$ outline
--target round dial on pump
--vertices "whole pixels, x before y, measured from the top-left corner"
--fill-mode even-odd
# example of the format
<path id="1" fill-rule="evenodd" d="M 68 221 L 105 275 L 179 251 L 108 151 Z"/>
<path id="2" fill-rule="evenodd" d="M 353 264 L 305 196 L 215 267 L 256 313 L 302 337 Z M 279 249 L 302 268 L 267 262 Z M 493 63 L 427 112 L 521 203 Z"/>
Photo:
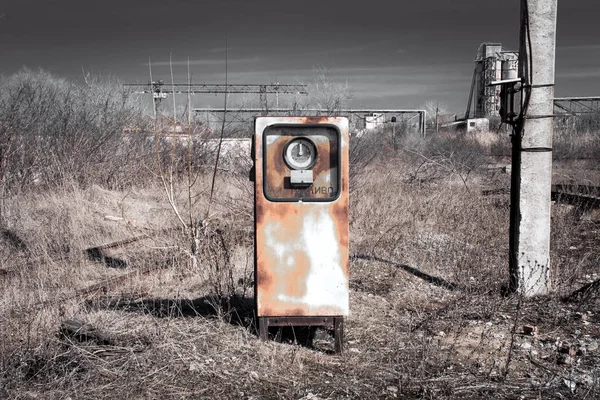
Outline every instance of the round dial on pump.
<path id="1" fill-rule="evenodd" d="M 316 162 L 317 152 L 315 144 L 310 140 L 306 138 L 295 138 L 288 142 L 284 151 L 284 159 L 287 165 L 292 169 L 299 170 L 303 170 L 312 168 Z"/>

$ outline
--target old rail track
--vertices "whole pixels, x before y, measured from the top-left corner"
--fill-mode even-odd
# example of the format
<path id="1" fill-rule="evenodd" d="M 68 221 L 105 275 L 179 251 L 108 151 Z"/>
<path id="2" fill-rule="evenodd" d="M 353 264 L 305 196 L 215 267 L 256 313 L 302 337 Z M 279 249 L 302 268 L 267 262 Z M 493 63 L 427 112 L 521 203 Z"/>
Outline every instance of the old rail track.
<path id="1" fill-rule="evenodd" d="M 574 205 L 584 210 L 588 210 L 596 208 L 600 208 L 600 187 L 594 186 L 571 184 L 555 184 L 557 185 L 552 185 L 551 196 L 552 201 Z M 506 188 L 483 189 L 481 194 L 485 196 L 510 194 L 510 189 Z"/>

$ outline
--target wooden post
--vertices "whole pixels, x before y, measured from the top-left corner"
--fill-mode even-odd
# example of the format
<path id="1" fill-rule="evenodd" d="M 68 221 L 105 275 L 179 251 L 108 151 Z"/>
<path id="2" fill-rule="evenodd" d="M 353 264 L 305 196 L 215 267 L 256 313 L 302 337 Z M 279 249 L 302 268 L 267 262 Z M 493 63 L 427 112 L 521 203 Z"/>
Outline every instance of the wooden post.
<path id="1" fill-rule="evenodd" d="M 335 352 L 339 354 L 343 353 L 343 339 L 344 325 L 344 321 L 342 316 L 338 316 L 340 317 L 334 317 L 334 332 L 335 348 Z"/>

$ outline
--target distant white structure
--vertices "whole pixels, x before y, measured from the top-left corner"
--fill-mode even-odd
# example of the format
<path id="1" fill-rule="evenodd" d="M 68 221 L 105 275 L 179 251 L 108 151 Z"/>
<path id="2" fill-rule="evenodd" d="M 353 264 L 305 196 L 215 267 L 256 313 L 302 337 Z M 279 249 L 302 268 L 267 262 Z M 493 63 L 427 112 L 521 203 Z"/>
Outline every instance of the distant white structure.
<path id="1" fill-rule="evenodd" d="M 179 122 L 174 126 L 172 125 L 168 127 L 168 131 L 167 129 L 168 134 L 180 134 L 184 133 L 184 130 L 180 123 Z"/>
<path id="2" fill-rule="evenodd" d="M 365 116 L 365 129 L 367 130 L 371 130 L 383 125 L 385 122 L 385 118 L 383 113 L 378 113 L 374 112 L 370 114 Z"/>
<path id="3" fill-rule="evenodd" d="M 489 131 L 489 119 L 485 118 L 473 118 L 467 120 L 466 128 L 466 132 L 468 133 L 473 132 L 485 132 Z"/>
<path id="4" fill-rule="evenodd" d="M 489 130 L 490 123 L 488 118 L 472 118 L 465 120 L 461 120 L 441 125 L 442 128 L 450 128 L 461 131 L 469 133 L 474 132 L 488 132 Z"/>

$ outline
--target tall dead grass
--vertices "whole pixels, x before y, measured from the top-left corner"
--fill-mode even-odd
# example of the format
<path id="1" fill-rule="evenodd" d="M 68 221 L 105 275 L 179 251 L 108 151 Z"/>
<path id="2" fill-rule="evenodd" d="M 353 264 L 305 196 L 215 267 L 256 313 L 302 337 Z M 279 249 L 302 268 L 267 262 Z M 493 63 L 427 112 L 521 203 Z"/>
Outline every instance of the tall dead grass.
<path id="1" fill-rule="evenodd" d="M 289 398 L 300 399 L 331 398 L 585 398 L 598 397 L 598 347 L 600 327 L 597 296 L 588 296 L 582 301 L 564 301 L 564 296 L 594 279 L 600 257 L 596 222 L 586 220 L 573 208 L 555 204 L 552 222 L 552 274 L 556 292 L 538 299 L 524 299 L 503 292 L 508 280 L 508 193 L 484 194 L 481 189 L 507 188 L 509 179 L 488 156 L 495 145 L 457 134 L 425 139 L 405 133 L 395 138 L 396 148 L 372 136 L 353 142 L 350 221 L 350 315 L 346 321 L 345 355 L 332 356 L 333 340 L 327 331 L 318 330 L 312 339 L 300 330 L 273 332 L 283 343 L 258 341 L 253 320 L 253 186 L 247 179 L 248 160 L 231 158 L 219 173 L 211 216 L 203 233 L 198 266 L 190 264 L 186 234 L 174 218 L 152 161 L 143 157 L 147 140 L 129 142 L 140 173 L 123 174 L 116 186 L 105 179 L 68 180 L 11 192 L 5 201 L 0 254 L 0 398 Z M 211 171 L 204 167 L 211 154 L 199 152 L 193 166 L 198 180 L 192 195 L 195 210 L 205 210 Z M 185 201 L 188 185 L 184 172 L 174 174 L 173 193 Z M 64 330 L 64 321 L 81 321 L 87 333 L 75 335 Z M 158 155 L 169 161 L 172 142 L 162 141 Z M 581 165 L 574 167 L 564 160 L 561 168 L 574 176 L 582 176 Z M 101 245 L 133 237 L 143 238 L 112 249 Z M 175 158 L 187 154 L 186 143 L 178 141 Z M 125 277 L 117 284 L 102 284 L 116 277 Z M 174 163 L 175 171 L 187 166 Z M 81 291 L 97 284 L 95 291 Z"/>
<path id="2" fill-rule="evenodd" d="M 54 191 L 36 199 L 14 199 L 9 208 L 23 230 L 16 232 L 33 251 L 64 255 L 61 261 L 53 260 L 37 272 L 2 281 L 2 351 L 1 378 L 5 395 L 14 398 L 41 396 L 48 398 L 162 397 L 271 398 L 366 398 L 510 398 L 515 394 L 551 398 L 598 393 L 593 329 L 599 327 L 594 301 L 578 304 L 561 303 L 560 298 L 584 278 L 588 268 L 572 269 L 572 261 L 591 266 L 599 253 L 590 247 L 574 252 L 564 247 L 577 243 L 573 233 L 583 226 L 572 213 L 554 215 L 553 256 L 556 280 L 573 280 L 553 295 L 541 299 L 527 300 L 501 294 L 507 279 L 507 202 L 480 193 L 487 173 L 478 171 L 466 184 L 456 176 L 418 182 L 414 180 L 413 153 L 398 153 L 379 158 L 363 170 L 351 198 L 351 315 L 346 322 L 346 353 L 342 358 L 326 354 L 334 344 L 326 332 L 319 331 L 311 347 L 295 345 L 293 334 L 287 344 L 257 341 L 252 320 L 251 190 L 241 176 L 223 174 L 218 185 L 221 190 L 202 262 L 204 272 L 191 269 L 176 244 L 183 233 L 176 230 L 163 235 L 151 233 L 173 221 L 159 187 L 120 191 L 92 188 Z M 107 254 L 129 260 L 128 270 L 139 268 L 145 262 L 169 266 L 152 275 L 136 277 L 93 298 L 40 303 L 38 299 L 47 299 L 122 272 L 81 256 L 66 259 L 76 249 L 120 239 L 145 230 L 153 238 Z M 79 339 L 61 333 L 61 322 L 73 318 L 84 321 L 104 338 Z M 533 336 L 523 331 L 525 324 L 537 327 Z M 126 221 L 106 220 L 105 215 L 122 216 Z M 571 348 L 574 360 L 565 359 Z M 558 261 L 568 253 L 570 261 Z M 296 343 L 302 343 L 296 331 Z"/>

